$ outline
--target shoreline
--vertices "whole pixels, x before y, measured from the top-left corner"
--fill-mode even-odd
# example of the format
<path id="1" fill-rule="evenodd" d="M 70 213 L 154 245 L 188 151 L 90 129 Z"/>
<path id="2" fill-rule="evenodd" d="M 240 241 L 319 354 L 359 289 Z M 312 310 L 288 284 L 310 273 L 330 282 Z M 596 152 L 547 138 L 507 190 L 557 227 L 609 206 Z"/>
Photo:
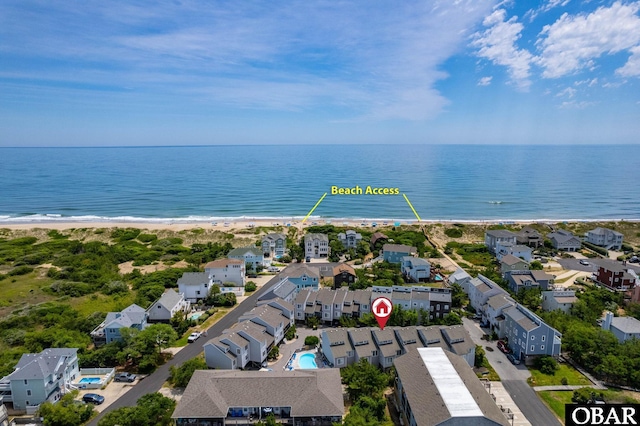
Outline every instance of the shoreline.
<path id="1" fill-rule="evenodd" d="M 310 218 L 303 222 L 304 217 L 266 218 L 239 217 L 212 221 L 187 219 L 176 220 L 162 219 L 149 219 L 137 218 L 131 221 L 115 218 L 111 220 L 74 220 L 67 218 L 31 221 L 23 220 L 0 220 L 0 229 L 17 230 L 42 229 L 60 230 L 84 228 L 96 229 L 101 228 L 130 228 L 154 230 L 161 230 L 166 229 L 178 231 L 202 228 L 223 231 L 261 227 L 288 227 L 303 228 L 312 226 L 333 225 L 340 227 L 369 228 L 381 228 L 402 225 L 464 224 L 473 225 L 513 225 L 571 223 L 620 222 L 639 223 L 640 219 L 516 219 L 512 220 L 502 219 L 472 220 L 435 220 L 379 219 L 367 218 L 363 219 L 347 218 Z"/>

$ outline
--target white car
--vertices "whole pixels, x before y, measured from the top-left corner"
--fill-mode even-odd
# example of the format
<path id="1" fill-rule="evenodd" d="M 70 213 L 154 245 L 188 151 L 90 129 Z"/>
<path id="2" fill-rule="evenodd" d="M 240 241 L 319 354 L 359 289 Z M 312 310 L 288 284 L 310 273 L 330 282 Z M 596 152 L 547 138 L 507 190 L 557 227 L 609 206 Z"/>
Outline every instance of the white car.
<path id="1" fill-rule="evenodd" d="M 590 265 L 588 261 L 586 260 L 582 259 L 578 262 L 582 265 L 588 266 Z"/>
<path id="2" fill-rule="evenodd" d="M 201 337 L 202 333 L 203 332 L 194 332 L 190 334 L 188 338 L 188 342 L 190 343 L 194 342 Z"/>

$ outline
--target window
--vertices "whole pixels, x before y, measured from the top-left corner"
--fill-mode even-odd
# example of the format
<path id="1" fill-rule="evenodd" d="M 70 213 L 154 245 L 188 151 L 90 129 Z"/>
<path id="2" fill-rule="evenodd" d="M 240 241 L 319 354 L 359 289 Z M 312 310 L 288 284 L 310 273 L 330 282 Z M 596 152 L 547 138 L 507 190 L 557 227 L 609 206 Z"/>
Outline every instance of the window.
<path id="1" fill-rule="evenodd" d="M 156 308 L 161 309 L 161 306 L 159 305 L 156 306 L 158 307 Z"/>
<path id="2" fill-rule="evenodd" d="M 26 392 L 27 396 L 31 396 L 32 395 L 32 391 L 29 389 L 27 389 Z"/>
<path id="3" fill-rule="evenodd" d="M 541 350 L 544 350 L 545 349 L 545 345 L 541 345 Z"/>
<path id="4" fill-rule="evenodd" d="M 201 294 L 200 290 L 197 290 L 196 293 L 197 295 Z"/>
<path id="5" fill-rule="evenodd" d="M 376 356 L 378 355 L 377 350 L 373 350 L 372 352 L 372 356 Z"/>
<path id="6" fill-rule="evenodd" d="M 545 337 L 547 337 L 543 335 L 541 338 L 541 339 L 544 343 L 545 340 Z"/>
<path id="7" fill-rule="evenodd" d="M 28 380 L 26 378 L 24 381 L 25 386 L 26 385 L 28 384 Z"/>
<path id="8" fill-rule="evenodd" d="M 533 334 L 531 337 L 532 342 L 534 340 L 535 338 L 535 337 Z"/>
<path id="9" fill-rule="evenodd" d="M 534 350 L 534 345 L 531 345 L 530 351 L 534 351 L 535 349 Z"/>

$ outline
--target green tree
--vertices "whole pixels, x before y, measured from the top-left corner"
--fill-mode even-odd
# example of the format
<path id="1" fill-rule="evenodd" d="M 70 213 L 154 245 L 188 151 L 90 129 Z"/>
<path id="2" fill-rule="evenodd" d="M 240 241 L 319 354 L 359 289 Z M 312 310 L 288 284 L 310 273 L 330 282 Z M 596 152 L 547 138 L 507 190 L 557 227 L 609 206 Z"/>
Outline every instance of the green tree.
<path id="1" fill-rule="evenodd" d="M 384 390 L 387 386 L 389 381 L 389 376 L 381 371 L 380 369 L 366 361 L 365 358 L 356 363 L 340 370 L 343 382 L 346 386 L 351 401 L 356 401 L 362 396 L 372 396 L 380 399 Z"/>
<path id="2" fill-rule="evenodd" d="M 88 421 L 93 413 L 94 409 L 92 405 L 82 403 L 74 399 L 79 394 L 77 390 L 66 394 L 55 404 L 48 402 L 42 403 L 38 410 L 38 416 L 42 417 L 45 426 L 78 426 Z"/>
<path id="3" fill-rule="evenodd" d="M 544 374 L 549 375 L 555 375 L 555 372 L 559 369 L 557 361 L 553 357 L 546 355 L 538 357 L 535 361 L 535 368 Z"/>
<path id="4" fill-rule="evenodd" d="M 183 388 L 187 386 L 193 374 L 197 370 L 205 370 L 208 368 L 205 361 L 202 357 L 199 357 L 188 360 L 179 367 L 171 366 L 170 369 L 170 376 L 168 380 L 174 387 Z"/>
<path id="5" fill-rule="evenodd" d="M 285 334 L 285 338 L 288 340 L 293 340 L 296 336 L 296 329 L 295 325 L 291 325 Z"/>
<path id="6" fill-rule="evenodd" d="M 172 399 L 166 397 L 159 393 L 146 394 L 139 398 L 135 407 L 123 407 L 110 412 L 98 422 L 98 426 L 168 426 L 173 424 L 171 416 L 175 408 L 176 402 Z"/>
<path id="7" fill-rule="evenodd" d="M 318 345 L 319 341 L 319 339 L 318 337 L 313 335 L 310 335 L 306 337 L 304 343 L 308 346 L 314 346 Z"/>
<path id="8" fill-rule="evenodd" d="M 482 367 L 484 364 L 486 360 L 486 356 L 485 351 L 483 347 L 479 345 L 476 345 L 474 364 L 475 367 Z"/>
<path id="9" fill-rule="evenodd" d="M 256 282 L 250 281 L 246 283 L 244 287 L 245 292 L 252 292 L 256 290 L 257 288 Z"/>
<path id="10" fill-rule="evenodd" d="M 530 263 L 530 270 L 543 270 L 543 265 L 540 261 L 536 260 L 535 260 Z"/>
<path id="11" fill-rule="evenodd" d="M 279 354 L 279 347 L 274 345 L 269 352 L 267 356 L 268 359 L 270 360 L 274 360 L 278 358 Z"/>

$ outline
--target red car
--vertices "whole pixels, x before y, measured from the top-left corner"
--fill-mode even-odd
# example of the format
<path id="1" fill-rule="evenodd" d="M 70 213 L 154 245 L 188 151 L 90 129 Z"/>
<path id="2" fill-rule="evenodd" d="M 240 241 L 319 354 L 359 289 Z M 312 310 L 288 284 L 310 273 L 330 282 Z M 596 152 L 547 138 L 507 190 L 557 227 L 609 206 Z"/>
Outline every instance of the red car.
<path id="1" fill-rule="evenodd" d="M 499 350 L 507 354 L 511 352 L 511 351 L 507 345 L 504 341 L 501 340 L 497 342 L 497 346 Z"/>

